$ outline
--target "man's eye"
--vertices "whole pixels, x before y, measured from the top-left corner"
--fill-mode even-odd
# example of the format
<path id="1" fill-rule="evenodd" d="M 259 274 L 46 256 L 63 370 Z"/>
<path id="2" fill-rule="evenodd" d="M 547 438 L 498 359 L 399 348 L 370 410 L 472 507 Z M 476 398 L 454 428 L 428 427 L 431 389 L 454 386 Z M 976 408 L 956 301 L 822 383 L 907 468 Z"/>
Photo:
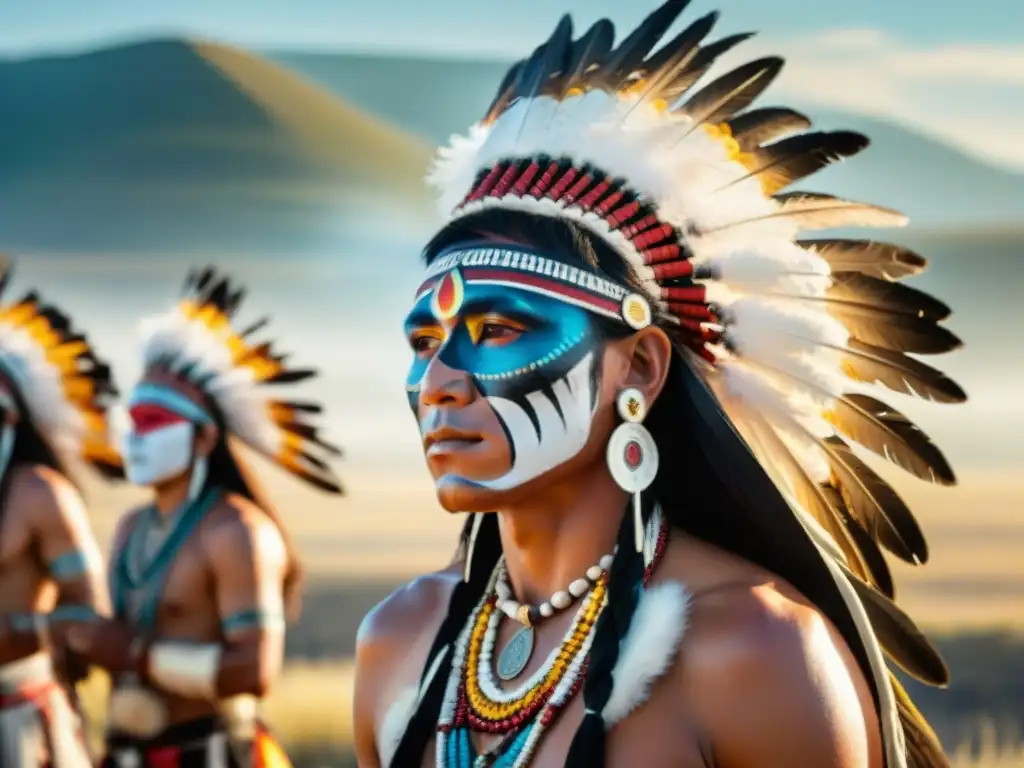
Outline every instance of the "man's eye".
<path id="1" fill-rule="evenodd" d="M 411 345 L 414 351 L 418 353 L 426 352 L 436 348 L 439 342 L 437 338 L 430 336 L 416 336 L 411 341 Z"/>
<path id="2" fill-rule="evenodd" d="M 479 340 L 480 342 L 489 341 L 510 342 L 517 338 L 522 332 L 521 328 L 516 328 L 508 325 L 493 323 L 486 323 L 481 327 Z"/>

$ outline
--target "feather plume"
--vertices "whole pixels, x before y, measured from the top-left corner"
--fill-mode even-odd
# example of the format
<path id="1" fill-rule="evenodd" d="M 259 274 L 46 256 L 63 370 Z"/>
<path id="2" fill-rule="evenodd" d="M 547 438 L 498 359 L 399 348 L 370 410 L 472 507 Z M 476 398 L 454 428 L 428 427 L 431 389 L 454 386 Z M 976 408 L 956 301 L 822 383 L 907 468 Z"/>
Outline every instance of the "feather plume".
<path id="1" fill-rule="evenodd" d="M 833 284 L 827 292 L 828 301 L 850 304 L 875 307 L 880 310 L 916 316 L 937 322 L 948 318 L 951 312 L 946 304 L 923 292 L 905 285 L 884 280 L 855 272 L 845 272 L 833 271 Z"/>
<path id="2" fill-rule="evenodd" d="M 952 485 L 956 482 L 954 473 L 940 450 L 921 429 L 911 422 L 906 416 L 873 397 L 861 394 L 849 394 L 836 400 L 832 410 L 825 416 L 839 432 L 919 478 L 938 484 Z"/>
<path id="3" fill-rule="evenodd" d="M 861 134 L 847 131 L 803 133 L 751 151 L 751 160 L 744 162 L 750 171 L 747 175 L 730 183 L 728 187 L 750 177 L 759 178 L 766 195 L 773 195 L 794 182 L 806 177 L 838 161 L 855 155 L 868 146 L 868 139 Z"/>
<path id="4" fill-rule="evenodd" d="M 829 239 L 798 240 L 799 245 L 812 251 L 828 262 L 834 272 L 857 272 L 874 277 L 887 280 L 895 280 L 918 274 L 926 267 L 927 263 L 925 259 L 909 249 L 896 245 L 863 240 Z"/>
<path id="5" fill-rule="evenodd" d="M 805 130 L 811 127 L 811 120 L 802 114 L 790 108 L 776 108 L 755 109 L 736 116 L 727 122 L 731 133 L 743 152 L 750 152 L 758 149 L 764 144 L 771 142 L 790 134 Z"/>
<path id="6" fill-rule="evenodd" d="M 677 114 L 687 117 L 692 121 L 692 126 L 684 137 L 701 125 L 708 123 L 720 123 L 747 107 L 766 89 L 779 73 L 783 65 L 783 60 L 778 57 L 767 57 L 749 63 L 729 72 L 715 80 L 696 93 L 684 104 L 676 110 Z"/>
<path id="7" fill-rule="evenodd" d="M 827 454 L 831 468 L 847 506 L 862 524 L 864 528 L 892 553 L 906 562 L 924 564 L 929 557 L 925 537 L 909 509 L 893 488 L 856 456 L 848 444 L 836 435 L 819 440 L 819 444 Z"/>
<path id="8" fill-rule="evenodd" d="M 741 33 L 725 37 L 700 48 L 687 67 L 675 77 L 671 85 L 665 87 L 662 92 L 663 98 L 670 103 L 679 99 L 706 74 L 717 59 L 722 55 L 740 43 L 752 37 L 754 33 Z"/>
<path id="9" fill-rule="evenodd" d="M 933 686 L 943 686 L 948 684 L 949 676 L 948 670 L 939 653 L 912 620 L 890 600 L 854 575 L 849 573 L 849 579 L 863 605 L 881 646 L 892 660 L 909 674 L 919 680 Z"/>
<path id="10" fill-rule="evenodd" d="M 663 4 L 647 16 L 607 57 L 593 74 L 591 80 L 593 86 L 616 92 L 625 81 L 639 69 L 645 58 L 664 35 L 688 4 L 689 0 L 674 0 Z"/>
<path id="11" fill-rule="evenodd" d="M 917 709 L 896 676 L 890 672 L 890 683 L 896 700 L 897 710 L 904 731 L 908 761 L 907 768 L 950 768 L 949 761 L 945 754 L 940 741 L 921 713 Z"/>
<path id="12" fill-rule="evenodd" d="M 843 372 L 850 378 L 857 381 L 881 384 L 896 392 L 944 403 L 961 403 L 966 401 L 967 395 L 957 383 L 941 371 L 900 353 L 873 346 L 852 337 L 841 351 Z"/>
<path id="13" fill-rule="evenodd" d="M 852 336 L 864 343 L 885 350 L 902 353 L 937 354 L 953 350 L 961 346 L 961 341 L 949 330 L 930 319 L 886 310 L 874 306 L 830 301 L 824 304 L 828 313 L 842 323 Z"/>

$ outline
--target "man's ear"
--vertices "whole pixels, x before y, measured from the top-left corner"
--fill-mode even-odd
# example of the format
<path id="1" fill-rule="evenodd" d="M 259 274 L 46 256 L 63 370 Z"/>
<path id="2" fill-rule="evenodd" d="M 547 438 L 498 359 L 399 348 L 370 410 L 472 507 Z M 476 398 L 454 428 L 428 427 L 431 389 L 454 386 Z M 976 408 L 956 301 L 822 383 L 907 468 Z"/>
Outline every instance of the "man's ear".
<path id="1" fill-rule="evenodd" d="M 196 455 L 205 457 L 210 455 L 216 445 L 219 435 L 219 430 L 214 424 L 206 424 L 197 427 L 196 436 Z"/>
<path id="2" fill-rule="evenodd" d="M 670 366 L 673 347 L 670 339 L 662 329 L 652 325 L 638 331 L 629 338 L 632 343 L 632 351 L 626 384 L 639 390 L 644 396 L 648 408 L 656 401 L 666 382 Z"/>

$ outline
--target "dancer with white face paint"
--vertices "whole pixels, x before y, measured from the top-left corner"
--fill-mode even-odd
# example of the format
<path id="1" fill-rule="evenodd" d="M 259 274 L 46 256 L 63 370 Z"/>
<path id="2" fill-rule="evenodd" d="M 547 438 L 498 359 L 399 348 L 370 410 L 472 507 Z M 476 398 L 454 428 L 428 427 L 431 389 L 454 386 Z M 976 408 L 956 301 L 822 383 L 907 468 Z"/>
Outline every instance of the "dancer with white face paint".
<path id="1" fill-rule="evenodd" d="M 716 13 L 669 31 L 688 3 L 668 0 L 618 43 L 610 20 L 601 19 L 574 39 L 572 20 L 564 16 L 549 39 L 510 69 L 477 126 L 440 151 L 431 175 L 447 222 L 423 250 L 426 271 L 405 323 L 412 357 L 406 386 L 439 502 L 448 512 L 469 514 L 455 562 L 404 586 L 369 614 L 360 631 L 356 665 L 355 740 L 360 767 L 524 768 L 528 766 L 684 768 L 939 768 L 947 765 L 941 746 L 888 668 L 887 659 L 926 683 L 943 685 L 949 675 L 936 650 L 893 602 L 894 584 L 883 551 L 915 565 L 928 559 L 924 536 L 904 502 L 854 451 L 854 443 L 926 481 L 952 485 L 956 478 L 941 452 L 917 427 L 870 392 L 886 388 L 954 404 L 966 396 L 948 377 L 907 354 L 935 354 L 957 347 L 944 303 L 894 281 L 922 270 L 925 260 L 901 247 L 862 240 L 798 240 L 803 230 L 904 224 L 895 211 L 785 187 L 867 146 L 867 138 L 851 132 L 807 132 L 809 119 L 785 107 L 748 108 L 782 68 L 779 57 L 758 59 L 697 86 L 716 58 L 748 35 L 706 41 Z"/>
<path id="2" fill-rule="evenodd" d="M 184 298 L 173 312 L 143 322 L 143 377 L 126 400 L 130 423 L 121 447 L 129 480 L 153 490 L 153 504 L 128 513 L 120 522 L 112 549 L 110 579 L 115 618 L 71 633 L 73 647 L 113 675 L 104 768 L 284 768 L 291 763 L 259 717 L 259 704 L 283 663 L 285 618 L 294 618 L 300 583 L 300 563 L 279 518 L 232 445 L 239 442 L 267 456 L 285 470 L 324 491 L 339 495 L 342 490 L 321 455 L 337 455 L 337 449 L 321 440 L 308 416 L 321 410 L 314 404 L 275 399 L 263 385 L 295 382 L 310 378 L 315 372 L 288 368 L 269 343 L 250 340 L 263 322 L 237 332 L 232 324 L 243 290 L 210 269 L 189 275 Z"/>
<path id="3" fill-rule="evenodd" d="M 86 675 L 86 666 L 65 648 L 66 632 L 73 627 L 110 611 L 102 561 L 82 499 L 67 469 L 69 459 L 81 459 L 109 479 L 121 477 L 118 455 L 106 438 L 106 410 L 115 393 L 109 368 L 63 311 L 31 292 L 18 301 L 0 307 L 0 764 L 6 768 L 86 768 L 91 765 L 75 695 L 75 684 Z M 0 288 L 10 279 L 10 268 L 3 264 Z"/>

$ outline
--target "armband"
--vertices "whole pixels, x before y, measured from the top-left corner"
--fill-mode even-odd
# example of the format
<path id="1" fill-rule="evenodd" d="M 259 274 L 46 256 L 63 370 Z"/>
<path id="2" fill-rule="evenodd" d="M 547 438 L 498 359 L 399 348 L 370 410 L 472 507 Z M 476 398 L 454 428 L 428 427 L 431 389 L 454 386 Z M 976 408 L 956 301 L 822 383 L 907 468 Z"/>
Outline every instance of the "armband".
<path id="1" fill-rule="evenodd" d="M 85 553 L 77 550 L 62 554 L 49 563 L 48 568 L 51 577 L 58 582 L 64 583 L 74 581 L 82 577 L 88 573 L 89 569 L 88 559 Z"/>
<path id="2" fill-rule="evenodd" d="M 38 613 L 16 613 L 9 616 L 10 626 L 16 632 L 22 634 L 34 634 L 41 648 L 50 645 L 49 620 L 49 615 Z"/>
<path id="3" fill-rule="evenodd" d="M 270 630 L 279 630 L 284 629 L 285 621 L 283 610 L 279 608 L 271 609 L 252 608 L 234 613 L 222 619 L 221 624 L 222 632 L 226 635 L 251 629 Z"/>
<path id="4" fill-rule="evenodd" d="M 146 663 L 146 674 L 150 681 L 166 691 L 192 699 L 217 700 L 216 690 L 222 652 L 221 646 L 217 644 L 197 644 L 178 641 L 159 641 L 149 648 Z"/>

